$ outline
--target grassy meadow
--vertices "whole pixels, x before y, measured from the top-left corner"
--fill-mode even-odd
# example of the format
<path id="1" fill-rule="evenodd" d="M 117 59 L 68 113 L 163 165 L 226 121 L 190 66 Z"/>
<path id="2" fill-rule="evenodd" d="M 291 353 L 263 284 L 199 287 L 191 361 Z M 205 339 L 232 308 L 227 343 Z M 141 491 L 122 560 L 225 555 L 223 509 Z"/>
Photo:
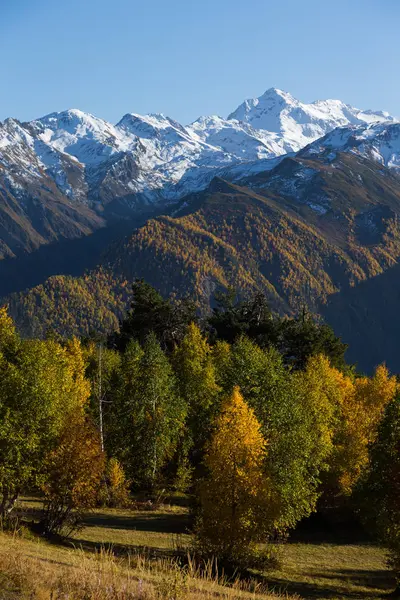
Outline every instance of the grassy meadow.
<path id="1" fill-rule="evenodd" d="M 244 578 L 217 576 L 211 566 L 201 571 L 187 558 L 191 542 L 189 512 L 183 498 L 177 498 L 155 508 L 142 504 L 139 510 L 98 509 L 87 515 L 82 529 L 78 531 L 68 543 L 50 542 L 37 537 L 25 528 L 22 534 L 0 534 L 0 600 L 33 599 L 48 600 L 92 600 L 165 599 L 254 598 L 272 599 L 283 598 L 317 598 L 324 599 L 361 598 L 375 599 L 388 597 L 394 587 L 394 581 L 386 565 L 385 551 L 363 539 L 359 532 L 334 527 L 322 536 L 318 529 L 318 524 L 301 528 L 292 538 L 278 548 L 282 566 L 278 569 L 264 573 L 253 572 Z M 34 522 L 40 501 L 33 499 L 24 499 L 22 507 L 26 519 Z"/>

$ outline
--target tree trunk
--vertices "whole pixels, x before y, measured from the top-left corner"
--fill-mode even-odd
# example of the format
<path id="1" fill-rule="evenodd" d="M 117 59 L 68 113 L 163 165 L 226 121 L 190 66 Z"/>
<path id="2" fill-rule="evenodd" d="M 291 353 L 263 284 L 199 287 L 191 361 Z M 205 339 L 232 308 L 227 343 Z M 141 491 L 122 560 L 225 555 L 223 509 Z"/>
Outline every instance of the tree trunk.
<path id="1" fill-rule="evenodd" d="M 98 377 L 98 393 L 99 415 L 99 430 L 100 434 L 101 448 L 102 452 L 104 452 L 104 442 L 103 419 L 103 409 L 102 386 L 102 345 L 100 342 L 99 350 L 99 354 Z"/>
<path id="2" fill-rule="evenodd" d="M 1 499 L 0 506 L 0 519 L 4 522 L 5 519 L 11 514 L 15 507 L 15 505 L 19 495 L 19 491 L 15 491 L 12 495 L 7 491 L 5 491 Z"/>

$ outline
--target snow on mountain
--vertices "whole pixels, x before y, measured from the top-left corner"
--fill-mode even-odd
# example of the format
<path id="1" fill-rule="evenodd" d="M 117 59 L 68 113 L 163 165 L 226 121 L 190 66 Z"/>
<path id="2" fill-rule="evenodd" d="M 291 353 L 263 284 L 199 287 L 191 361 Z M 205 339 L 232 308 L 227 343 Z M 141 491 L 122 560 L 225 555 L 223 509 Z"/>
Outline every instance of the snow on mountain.
<path id="1" fill-rule="evenodd" d="M 59 113 L 54 113 L 29 123 L 32 129 L 41 141 L 57 151 L 74 157 L 82 164 L 97 164 L 106 160 L 117 151 L 130 150 L 131 138 L 110 123 L 76 109 L 73 109 Z"/>
<path id="2" fill-rule="evenodd" d="M 301 156 L 325 155 L 328 160 L 333 160 L 336 156 L 337 152 L 351 152 L 374 160 L 391 169 L 400 170 L 400 123 L 374 123 L 370 125 L 361 125 L 353 127 L 338 128 L 311 144 L 301 151 Z"/>
<path id="3" fill-rule="evenodd" d="M 0 125 L 0 169 L 7 173 L 7 186 L 12 190 L 22 189 L 35 178 L 50 177 L 61 192 L 69 199 L 95 206 L 104 205 L 116 199 L 133 206 L 139 197 L 146 202 L 169 201 L 205 187 L 215 175 L 225 175 L 238 179 L 242 175 L 266 170 L 274 166 L 278 157 L 297 151 L 339 127 L 350 126 L 360 133 L 374 127 L 383 127 L 380 138 L 395 119 L 386 113 L 355 109 L 337 100 L 318 101 L 311 104 L 301 103 L 289 94 L 276 89 L 270 89 L 257 99 L 247 100 L 226 119 L 216 116 L 202 117 L 186 127 L 162 114 L 139 115 L 134 113 L 126 115 L 115 125 L 76 109 L 51 114 L 24 124 L 10 118 Z M 397 166 L 400 161 L 393 139 L 391 151 L 388 146 L 381 156 L 377 149 L 377 158 L 389 166 Z M 353 133 L 334 133 L 351 137 Z"/>
<path id="4" fill-rule="evenodd" d="M 193 123 L 188 129 L 202 140 L 215 147 L 220 148 L 237 159 L 237 161 L 262 159 L 275 157 L 286 153 L 286 150 L 280 142 L 278 135 L 265 131 L 256 129 L 246 123 L 232 120 L 226 120 L 217 116 L 211 116 L 209 117 L 202 117 Z"/>
<path id="5" fill-rule="evenodd" d="M 244 101 L 234 112 L 229 115 L 228 119 L 243 122 L 250 125 L 254 128 L 277 134 L 286 151 L 297 151 L 335 128 L 350 125 L 368 124 L 378 122 L 396 122 L 395 118 L 384 112 L 363 111 L 345 104 L 339 100 L 331 100 L 317 101 L 310 104 L 302 103 L 289 94 L 278 89 L 271 88 L 258 98 Z"/>

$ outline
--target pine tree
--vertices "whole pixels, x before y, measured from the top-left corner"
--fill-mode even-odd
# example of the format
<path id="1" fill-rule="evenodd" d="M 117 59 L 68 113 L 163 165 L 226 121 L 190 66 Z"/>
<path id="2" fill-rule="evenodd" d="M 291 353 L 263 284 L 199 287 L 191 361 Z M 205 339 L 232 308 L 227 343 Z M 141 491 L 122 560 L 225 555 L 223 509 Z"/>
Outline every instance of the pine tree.
<path id="1" fill-rule="evenodd" d="M 334 333 L 331 327 L 326 324 L 317 323 L 310 314 L 303 310 L 301 315 L 293 319 L 284 319 L 280 322 L 277 335 L 278 339 L 276 346 L 283 356 L 286 363 L 295 369 L 304 369 L 310 357 L 322 354 L 328 357 L 332 366 L 340 369 L 344 369 L 348 368 L 344 358 L 347 347 Z"/>
<path id="2" fill-rule="evenodd" d="M 165 300 L 158 291 L 142 279 L 137 279 L 132 286 L 133 296 L 131 308 L 125 319 L 121 320 L 119 333 L 111 335 L 109 344 L 121 351 L 125 349 L 129 341 L 133 339 L 143 344 L 149 334 L 153 333 L 160 343 L 163 349 L 172 350 L 183 338 L 189 323 L 196 320 L 196 308 L 194 303 L 189 300 L 180 300 L 173 303 L 169 300 Z"/>
<path id="3" fill-rule="evenodd" d="M 261 293 L 257 293 L 252 297 L 243 301 L 236 301 L 236 291 L 231 289 L 224 293 L 216 293 L 216 300 L 217 304 L 208 320 L 208 325 L 211 327 L 212 335 L 216 340 L 223 340 L 233 344 L 240 336 L 245 335 L 265 347 L 272 345 L 277 342 L 276 333 L 276 326 L 277 322 L 273 317 L 265 296 Z"/>

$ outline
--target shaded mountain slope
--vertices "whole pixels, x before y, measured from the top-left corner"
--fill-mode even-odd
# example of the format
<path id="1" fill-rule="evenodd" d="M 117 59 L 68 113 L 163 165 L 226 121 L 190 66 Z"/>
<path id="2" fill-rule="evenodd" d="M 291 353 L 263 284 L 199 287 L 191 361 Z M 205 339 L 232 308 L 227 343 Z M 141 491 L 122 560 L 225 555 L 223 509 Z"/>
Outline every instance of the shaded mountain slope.
<path id="1" fill-rule="evenodd" d="M 62 195 L 51 179 L 44 176 L 40 182 L 24 182 L 24 186 L 17 195 L 7 185 L 0 165 L 0 259 L 21 254 L 27 251 L 32 251 L 45 244 L 65 239 L 72 239 L 87 235 L 104 226 L 106 221 L 102 217 L 85 205 L 72 203 L 69 199 Z"/>
<path id="2" fill-rule="evenodd" d="M 398 263 L 377 276 L 362 282 L 355 286 L 343 288 L 341 292 L 330 297 L 326 305 L 320 308 L 323 317 L 345 341 L 350 341 L 350 346 L 347 353 L 347 359 L 357 364 L 360 369 L 370 373 L 379 364 L 385 361 L 391 372 L 400 373 L 400 320 L 398 316 L 400 301 L 400 264 Z"/>
<path id="3" fill-rule="evenodd" d="M 348 295 L 363 289 L 363 282 L 380 285 L 387 273 L 393 272 L 400 256 L 400 185 L 398 176 L 374 161 L 351 153 L 338 153 L 334 160 L 327 161 L 323 153 L 312 158 L 300 155 L 285 159 L 273 170 L 248 178 L 238 186 L 216 177 L 206 191 L 186 196 L 171 214 L 150 219 L 130 235 L 110 245 L 100 267 L 77 279 L 54 277 L 27 292 L 11 296 L 9 300 L 12 312 L 25 335 L 43 335 L 51 326 L 64 335 L 99 329 L 105 332 L 114 329 L 128 302 L 130 284 L 135 277 L 143 277 L 165 294 L 190 295 L 204 311 L 212 304 L 217 290 L 235 286 L 243 296 L 259 290 L 265 293 L 273 309 L 281 314 L 294 314 L 305 304 L 316 313 L 322 313 L 351 346 L 356 329 L 343 325 L 343 331 L 338 328 Z M 375 360 L 373 353 L 369 362 L 364 356 L 358 361 L 361 367 L 369 369 Z M 361 328 L 369 327 L 364 318 Z"/>

